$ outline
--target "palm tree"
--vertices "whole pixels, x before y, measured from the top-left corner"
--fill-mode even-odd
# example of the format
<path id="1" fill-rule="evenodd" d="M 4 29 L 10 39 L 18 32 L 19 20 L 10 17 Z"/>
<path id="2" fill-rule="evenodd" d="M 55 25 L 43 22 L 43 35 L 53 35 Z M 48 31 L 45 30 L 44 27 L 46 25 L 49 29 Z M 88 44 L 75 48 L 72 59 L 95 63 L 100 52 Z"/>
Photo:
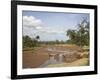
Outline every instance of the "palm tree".
<path id="1" fill-rule="evenodd" d="M 40 39 L 39 35 L 37 35 L 36 38 L 38 41 Z"/>
<path id="2" fill-rule="evenodd" d="M 39 43 L 38 42 L 40 38 L 40 36 L 38 34 L 36 37 L 36 45 L 38 46 Z"/>

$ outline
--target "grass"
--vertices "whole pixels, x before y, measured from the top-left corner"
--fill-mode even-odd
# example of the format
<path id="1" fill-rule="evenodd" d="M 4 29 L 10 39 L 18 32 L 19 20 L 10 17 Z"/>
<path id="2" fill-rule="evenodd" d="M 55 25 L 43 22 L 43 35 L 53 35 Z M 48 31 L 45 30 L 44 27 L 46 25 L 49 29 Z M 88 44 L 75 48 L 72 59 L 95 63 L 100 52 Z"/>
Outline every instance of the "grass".
<path id="1" fill-rule="evenodd" d="M 87 58 L 83 58 L 81 59 L 80 59 L 71 63 L 67 63 L 55 64 L 48 65 L 47 67 L 68 67 L 71 66 L 69 67 L 76 66 L 88 66 L 89 64 L 89 59 Z"/>
<path id="2" fill-rule="evenodd" d="M 89 46 L 83 46 L 82 50 L 83 49 L 85 51 L 89 51 Z"/>

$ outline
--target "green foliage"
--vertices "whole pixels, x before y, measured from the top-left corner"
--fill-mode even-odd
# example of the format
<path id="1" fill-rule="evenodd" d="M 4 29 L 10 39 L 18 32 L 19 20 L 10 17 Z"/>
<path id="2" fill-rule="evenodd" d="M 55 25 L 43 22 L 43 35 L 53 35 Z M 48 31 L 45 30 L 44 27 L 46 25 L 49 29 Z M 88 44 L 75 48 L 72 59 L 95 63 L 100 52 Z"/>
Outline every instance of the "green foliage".
<path id="1" fill-rule="evenodd" d="M 67 40 L 67 43 L 76 44 L 80 46 L 84 46 L 85 45 L 89 46 L 89 23 L 85 18 L 79 25 L 78 23 L 78 27 L 77 30 L 72 30 L 70 28 L 67 32 L 67 36 L 69 36 L 69 40 Z"/>
<path id="2" fill-rule="evenodd" d="M 41 38 L 38 36 L 36 36 L 37 41 L 39 39 Z"/>
<path id="3" fill-rule="evenodd" d="M 41 37 L 37 36 L 36 35 L 36 39 L 34 39 L 30 38 L 27 34 L 26 36 L 23 36 L 23 45 L 24 49 L 26 47 L 34 47 L 38 45 L 38 39 Z"/>
<path id="4" fill-rule="evenodd" d="M 28 36 L 23 36 L 23 47 L 32 47 L 33 46 L 33 42 L 31 38 Z"/>

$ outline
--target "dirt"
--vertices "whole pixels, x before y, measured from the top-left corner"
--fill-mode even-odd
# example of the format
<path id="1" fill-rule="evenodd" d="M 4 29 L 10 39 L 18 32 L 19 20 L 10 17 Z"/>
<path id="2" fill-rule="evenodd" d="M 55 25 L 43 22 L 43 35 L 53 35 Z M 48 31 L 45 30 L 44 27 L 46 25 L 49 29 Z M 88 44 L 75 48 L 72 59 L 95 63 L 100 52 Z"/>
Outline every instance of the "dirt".
<path id="1" fill-rule="evenodd" d="M 23 63 L 23 68 L 37 68 L 42 65 L 45 64 L 46 61 L 50 59 L 50 55 L 48 54 L 51 54 L 51 53 L 51 52 L 46 49 L 50 48 L 58 51 L 61 51 L 72 52 L 67 55 L 64 55 L 64 59 L 62 60 L 66 63 L 70 63 L 77 60 L 81 58 L 82 56 L 81 57 L 78 55 L 81 55 L 77 53 L 82 53 L 82 49 L 78 46 L 74 45 L 48 45 L 46 46 L 41 47 L 37 47 L 33 50 L 34 49 L 27 49 L 29 50 L 24 49 L 23 52 L 23 57 L 22 55 Z M 63 54 L 62 53 L 54 52 L 53 51 L 52 54 L 57 54 L 57 55 L 55 55 L 54 59 L 55 58 L 57 60 L 58 60 L 58 56 L 56 56 L 59 54 Z"/>
<path id="2" fill-rule="evenodd" d="M 23 68 L 36 68 L 42 64 L 47 60 L 48 60 L 49 57 L 48 54 L 47 54 L 42 51 L 42 54 L 41 51 L 37 51 L 36 53 L 32 51 L 24 51 L 23 54 Z"/>

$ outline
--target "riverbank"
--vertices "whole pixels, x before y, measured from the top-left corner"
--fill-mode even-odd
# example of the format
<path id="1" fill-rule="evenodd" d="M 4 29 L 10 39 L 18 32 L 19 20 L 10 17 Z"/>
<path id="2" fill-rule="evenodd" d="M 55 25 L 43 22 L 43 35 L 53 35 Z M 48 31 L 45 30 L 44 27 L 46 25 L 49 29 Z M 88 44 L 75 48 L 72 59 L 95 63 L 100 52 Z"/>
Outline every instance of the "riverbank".
<path id="1" fill-rule="evenodd" d="M 69 66 L 75 66 L 77 62 L 73 62 L 79 60 L 79 64 L 77 66 L 85 65 L 89 65 L 89 52 L 87 51 L 84 52 L 79 46 L 74 45 L 70 45 L 64 44 L 66 45 L 62 44 L 64 45 L 59 44 L 61 45 L 56 46 L 58 45 L 49 45 L 38 47 L 33 48 L 35 49 L 30 48 L 26 49 L 23 50 L 23 57 L 22 55 L 23 59 L 22 57 L 23 61 L 23 68 L 37 68 L 42 67 L 40 68 L 44 67 L 43 68 L 50 66 L 48 67 L 52 67 L 52 63 L 54 67 L 57 66 L 55 67 L 59 66 L 58 67 L 62 65 L 62 67 L 66 66 L 70 64 L 72 64 Z M 85 62 L 87 63 L 84 63 Z"/>

